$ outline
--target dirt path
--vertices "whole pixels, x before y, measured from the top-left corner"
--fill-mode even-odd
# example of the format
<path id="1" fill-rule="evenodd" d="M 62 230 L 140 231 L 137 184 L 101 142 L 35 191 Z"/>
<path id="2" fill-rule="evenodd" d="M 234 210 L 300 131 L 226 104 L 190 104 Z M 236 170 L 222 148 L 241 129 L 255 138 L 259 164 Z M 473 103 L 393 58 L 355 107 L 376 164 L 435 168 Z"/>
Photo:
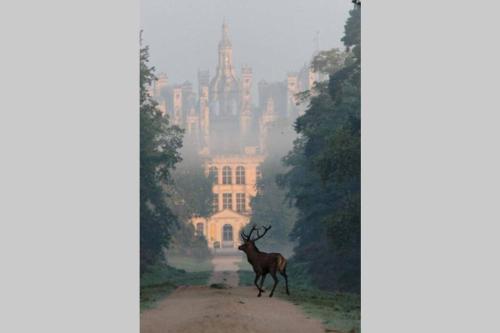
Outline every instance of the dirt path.
<path id="1" fill-rule="evenodd" d="M 309 318 L 297 307 L 291 303 L 275 298 L 269 298 L 266 293 L 260 298 L 256 298 L 257 290 L 253 287 L 238 287 L 237 263 L 239 259 L 231 258 L 219 258 L 214 261 L 214 272 L 210 283 L 224 283 L 228 285 L 227 289 L 216 289 L 205 286 L 187 286 L 179 288 L 161 302 L 153 309 L 141 313 L 141 333 L 168 333 L 173 332 L 186 333 L 203 332 L 212 333 L 267 332 L 306 333 L 326 332 L 319 320 Z"/>
<path id="2" fill-rule="evenodd" d="M 212 262 L 214 266 L 214 270 L 210 279 L 209 284 L 218 283 L 222 283 L 226 284 L 231 287 L 238 287 L 239 279 L 237 272 L 238 268 L 238 264 L 241 260 L 241 256 L 218 256 L 213 259 Z"/>

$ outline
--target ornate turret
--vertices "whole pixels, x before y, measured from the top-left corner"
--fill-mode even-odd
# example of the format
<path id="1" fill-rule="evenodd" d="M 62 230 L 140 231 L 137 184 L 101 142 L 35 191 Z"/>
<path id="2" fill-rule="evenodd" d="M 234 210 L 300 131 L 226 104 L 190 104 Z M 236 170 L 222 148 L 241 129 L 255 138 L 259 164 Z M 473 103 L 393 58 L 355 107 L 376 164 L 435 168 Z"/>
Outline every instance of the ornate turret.
<path id="1" fill-rule="evenodd" d="M 239 113 L 238 106 L 239 108 L 239 84 L 235 74 L 232 59 L 232 45 L 229 38 L 227 25 L 224 23 L 222 27 L 222 35 L 218 50 L 218 63 L 215 77 L 213 79 L 210 84 L 211 110 L 217 116 L 233 116 Z"/>
<path id="2" fill-rule="evenodd" d="M 240 121 L 241 104 L 240 93 L 240 85 L 236 76 L 232 60 L 232 45 L 229 38 L 228 29 L 225 21 L 222 26 L 222 34 L 218 49 L 218 62 L 215 76 L 210 83 L 209 92 L 210 118 L 210 150 L 215 152 L 224 153 L 235 153 L 239 151 Z"/>
<path id="3" fill-rule="evenodd" d="M 222 27 L 222 38 L 220 42 L 219 43 L 219 49 L 224 48 L 232 48 L 232 44 L 230 41 L 228 31 L 228 27 L 224 19 Z"/>
<path id="4" fill-rule="evenodd" d="M 252 100 L 251 98 L 252 76 L 253 78 L 252 69 L 246 66 L 242 68 L 241 77 L 241 103 L 240 126 L 242 136 L 248 135 L 251 129 L 252 118 L 251 109 Z"/>

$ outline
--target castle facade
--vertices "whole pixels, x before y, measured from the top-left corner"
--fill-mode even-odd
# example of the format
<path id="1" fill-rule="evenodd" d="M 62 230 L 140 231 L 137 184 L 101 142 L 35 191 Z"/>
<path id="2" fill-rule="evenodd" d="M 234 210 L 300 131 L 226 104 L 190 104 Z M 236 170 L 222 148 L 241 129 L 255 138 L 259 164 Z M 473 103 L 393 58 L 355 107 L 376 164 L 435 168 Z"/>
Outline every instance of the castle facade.
<path id="1" fill-rule="evenodd" d="M 198 71 L 198 86 L 196 92 L 189 81 L 179 85 L 170 85 L 166 74 L 160 74 L 151 90 L 151 94 L 159 104 L 159 108 L 163 114 L 168 114 L 172 122 L 186 130 L 186 140 L 204 157 L 206 173 L 213 175 L 213 215 L 208 218 L 194 216 L 191 221 L 197 233 L 206 237 L 210 248 L 236 248 L 240 243 L 239 234 L 244 226 L 249 222 L 251 213 L 250 199 L 255 196 L 257 191 L 256 185 L 260 176 L 260 166 L 266 156 L 269 133 L 275 129 L 274 124 L 281 119 L 290 123 L 303 112 L 305 107 L 297 104 L 296 94 L 302 91 L 309 90 L 318 79 L 318 75 L 305 66 L 298 72 L 288 73 L 286 79 L 280 82 L 259 81 L 258 86 L 258 104 L 254 105 L 252 97 L 253 74 L 251 67 L 243 66 L 238 74 L 233 64 L 233 48 L 229 37 L 228 26 L 224 23 L 222 27 L 222 35 L 218 47 L 218 60 L 215 75 L 211 78 L 208 70 Z"/>

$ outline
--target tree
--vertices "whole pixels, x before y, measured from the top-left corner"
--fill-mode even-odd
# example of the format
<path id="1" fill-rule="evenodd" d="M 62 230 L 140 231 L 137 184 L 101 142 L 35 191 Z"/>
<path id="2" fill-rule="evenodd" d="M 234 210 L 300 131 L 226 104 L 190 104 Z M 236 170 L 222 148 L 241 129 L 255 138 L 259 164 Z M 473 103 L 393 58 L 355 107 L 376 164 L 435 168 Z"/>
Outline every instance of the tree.
<path id="1" fill-rule="evenodd" d="M 169 200 L 169 204 L 180 220 L 185 221 L 189 220 L 193 216 L 209 217 L 212 212 L 212 190 L 213 180 L 205 173 L 204 166 L 204 162 L 195 149 L 191 146 L 185 146 L 181 151 L 182 160 L 172 174 L 175 186 L 167 185 L 165 187 L 170 194 Z"/>
<path id="2" fill-rule="evenodd" d="M 342 68 L 349 56 L 349 52 L 341 52 L 339 49 L 335 48 L 333 49 L 324 51 L 320 51 L 314 58 L 311 64 L 313 71 L 327 74 L 332 75 L 338 70 Z"/>
<path id="3" fill-rule="evenodd" d="M 181 151 L 183 160 L 173 172 L 172 176 L 175 186 L 171 185 L 165 185 L 165 189 L 169 192 L 170 195 L 167 201 L 169 206 L 181 222 L 178 229 L 173 233 L 171 245 L 168 253 L 193 256 L 200 259 L 206 259 L 210 254 L 207 242 L 203 235 L 196 235 L 190 220 L 193 216 L 209 217 L 212 212 L 212 190 L 213 180 L 206 175 L 203 166 L 203 161 L 200 157 L 194 145 L 188 143 Z"/>
<path id="4" fill-rule="evenodd" d="M 290 148 L 295 134 L 291 123 L 286 118 L 279 118 L 274 123 L 272 129 L 269 134 L 266 146 L 267 150 L 266 158 L 261 166 L 261 176 L 257 183 L 257 195 L 251 199 L 252 215 L 249 223 L 245 230 L 248 232 L 252 225 L 265 226 L 271 225 L 273 228 L 266 237 L 261 240 L 261 244 L 262 248 L 281 252 L 286 255 L 291 252 L 291 244 L 289 240 L 289 236 L 296 218 L 296 209 L 286 201 L 286 191 L 278 186 L 276 182 L 276 177 L 281 173 L 287 171 L 281 160 Z"/>
<path id="5" fill-rule="evenodd" d="M 140 266 L 141 274 L 151 265 L 163 257 L 163 248 L 168 246 L 172 228 L 178 223 L 176 217 L 168 207 L 165 200 L 168 195 L 161 186 L 172 182 L 171 171 L 180 160 L 178 149 L 182 146 L 182 130 L 175 126 L 170 125 L 168 116 L 163 116 L 157 107 L 157 103 L 148 95 L 147 88 L 155 81 L 154 68 L 148 66 L 148 47 L 140 48 L 140 189 Z"/>
<path id="6" fill-rule="evenodd" d="M 281 252 L 290 252 L 290 247 L 289 236 L 295 220 L 296 210 L 286 202 L 286 195 L 285 191 L 277 186 L 275 179 L 278 173 L 284 169 L 279 165 L 277 165 L 270 161 L 265 161 L 262 167 L 262 178 L 258 183 L 258 194 L 251 200 L 252 210 L 253 211 L 249 225 L 246 228 L 247 233 L 251 225 L 266 226 L 272 225 L 273 229 L 264 240 L 263 238 L 261 243 L 264 249 L 270 249 Z"/>
<path id="7" fill-rule="evenodd" d="M 298 244 L 295 249 L 295 261 L 305 264 L 315 283 L 320 287 L 335 290 L 359 292 L 360 288 L 360 65 L 361 58 L 360 47 L 360 5 L 355 5 L 345 26 L 345 34 L 343 41 L 348 55 L 343 62 L 337 61 L 339 57 L 338 51 L 321 52 L 313 63 L 317 70 L 321 68 L 330 73 L 328 83 L 315 85 L 315 94 L 303 94 L 310 97 L 310 103 L 304 115 L 298 118 L 295 124 L 295 129 L 299 136 L 294 143 L 294 147 L 284 159 L 285 165 L 289 167 L 288 171 L 279 176 L 279 184 L 287 190 L 287 196 L 298 210 L 298 216 L 291 235 Z"/>

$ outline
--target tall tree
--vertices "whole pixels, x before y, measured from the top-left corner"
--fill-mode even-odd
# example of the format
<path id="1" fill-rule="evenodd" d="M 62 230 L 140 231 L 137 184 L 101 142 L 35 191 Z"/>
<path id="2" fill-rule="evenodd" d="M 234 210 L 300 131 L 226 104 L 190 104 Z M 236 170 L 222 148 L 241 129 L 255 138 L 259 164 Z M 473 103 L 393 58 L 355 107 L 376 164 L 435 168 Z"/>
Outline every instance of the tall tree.
<path id="1" fill-rule="evenodd" d="M 289 236 L 296 218 L 296 209 L 287 202 L 286 197 L 286 191 L 278 186 L 276 182 L 276 177 L 287 170 L 280 161 L 291 147 L 291 143 L 295 135 L 291 123 L 284 118 L 280 118 L 274 124 L 273 129 L 269 134 L 266 146 L 268 151 L 266 158 L 261 167 L 261 176 L 257 182 L 257 195 L 251 199 L 252 214 L 250 222 L 246 229 L 246 233 L 254 225 L 265 226 L 270 225 L 273 227 L 272 231 L 264 238 L 260 241 L 262 248 L 281 252 L 287 255 L 292 251 Z"/>
<path id="2" fill-rule="evenodd" d="M 175 216 L 166 204 L 167 194 L 161 185 L 171 182 L 171 171 L 180 160 L 179 150 L 182 145 L 182 130 L 176 126 L 170 125 L 168 116 L 163 116 L 157 107 L 157 103 L 149 96 L 147 88 L 155 81 L 154 68 L 148 66 L 149 55 L 147 46 L 140 49 L 140 189 L 140 268 L 142 273 L 151 265 L 163 257 L 163 248 L 168 246 L 172 227 L 176 226 L 177 220 Z"/>
<path id="3" fill-rule="evenodd" d="M 172 174 L 175 186 L 171 185 L 165 186 L 171 195 L 168 201 L 170 206 L 180 220 L 187 221 L 193 216 L 209 217 L 212 212 L 212 192 L 213 180 L 205 173 L 203 160 L 198 153 L 194 146 L 189 145 L 182 148 L 181 152 L 182 160 Z"/>
<path id="4" fill-rule="evenodd" d="M 202 259 L 207 258 L 210 254 L 207 242 L 204 236 L 195 234 L 194 226 L 189 221 L 194 216 L 207 217 L 211 215 L 212 211 L 212 192 L 213 180 L 209 176 L 205 174 L 204 163 L 194 145 L 185 141 L 185 145 L 181 151 L 183 160 L 172 174 L 175 185 L 166 185 L 165 188 L 171 194 L 167 201 L 169 206 L 181 222 L 178 229 L 174 232 L 168 254 L 177 255 L 179 254 L 192 256 Z"/>
<path id="5" fill-rule="evenodd" d="M 330 74 L 328 83 L 315 85 L 315 94 L 305 94 L 310 96 L 310 103 L 304 115 L 297 119 L 295 128 L 299 136 L 289 154 L 285 157 L 284 162 L 290 169 L 279 177 L 279 184 L 286 188 L 288 196 L 297 208 L 299 212 L 291 237 L 298 242 L 295 252 L 295 259 L 305 264 L 311 274 L 313 281 L 321 287 L 336 290 L 359 292 L 360 288 L 360 66 L 361 59 L 360 44 L 360 5 L 355 4 L 345 25 L 345 34 L 343 41 L 348 55 L 343 57 L 345 61 L 337 61 L 339 56 L 337 51 L 325 52 L 313 61 L 313 66 L 325 68 Z"/>

